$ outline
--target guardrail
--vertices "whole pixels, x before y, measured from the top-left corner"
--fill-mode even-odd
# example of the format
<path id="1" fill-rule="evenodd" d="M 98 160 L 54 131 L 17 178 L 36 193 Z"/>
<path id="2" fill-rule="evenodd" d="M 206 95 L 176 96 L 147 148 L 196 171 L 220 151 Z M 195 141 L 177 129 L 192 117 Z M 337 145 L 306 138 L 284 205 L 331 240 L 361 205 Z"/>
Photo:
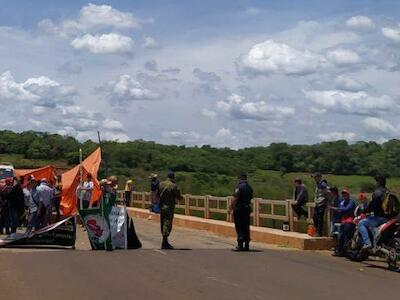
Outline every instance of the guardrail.
<path id="1" fill-rule="evenodd" d="M 306 203 L 309 218 L 306 220 L 298 220 L 291 206 L 293 200 L 269 200 L 258 198 L 254 198 L 252 202 L 252 211 L 251 215 L 252 221 L 252 225 L 256 226 L 282 228 L 281 223 L 288 223 L 290 231 L 305 231 L 306 225 L 312 223 L 312 218 L 314 207 L 314 203 Z M 209 195 L 204 196 L 185 194 L 182 200 L 177 201 L 176 208 L 177 213 L 181 213 L 188 216 L 192 215 L 209 219 L 223 219 L 229 222 L 233 222 L 232 216 L 227 210 L 233 200 L 233 196 L 225 197 L 217 197 Z M 151 206 L 151 192 L 131 192 L 129 202 L 129 206 L 147 209 Z M 329 235 L 331 224 L 331 214 L 328 209 L 325 219 L 325 235 Z M 125 199 L 124 191 L 119 191 L 119 198 Z"/>

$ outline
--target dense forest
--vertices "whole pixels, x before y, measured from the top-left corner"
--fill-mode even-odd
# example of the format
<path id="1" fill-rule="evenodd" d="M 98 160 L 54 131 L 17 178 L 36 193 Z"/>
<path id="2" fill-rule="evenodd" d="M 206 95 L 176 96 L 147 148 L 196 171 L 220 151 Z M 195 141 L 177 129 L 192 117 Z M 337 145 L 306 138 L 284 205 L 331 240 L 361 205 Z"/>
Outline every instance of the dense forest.
<path id="1" fill-rule="evenodd" d="M 312 172 L 317 170 L 326 173 L 341 175 L 372 175 L 377 172 L 381 172 L 393 177 L 400 177 L 400 140 L 391 140 L 382 144 L 374 142 L 360 142 L 349 144 L 343 140 L 312 145 L 289 145 L 285 143 L 274 143 L 265 147 L 254 147 L 237 150 L 226 148 L 214 148 L 207 145 L 199 147 L 191 147 L 155 144 L 157 143 L 139 140 L 125 143 L 107 141 L 103 143 L 104 158 L 110 171 L 117 174 L 129 176 L 132 169 L 142 169 L 146 171 L 166 170 L 170 168 L 176 171 L 189 172 L 195 172 L 233 176 L 242 171 L 251 172 L 258 170 L 273 170 L 282 172 L 283 174 L 291 172 Z M 72 137 L 46 133 L 29 131 L 20 133 L 9 131 L 0 131 L 0 154 L 18 154 L 28 159 L 66 160 L 69 164 L 78 164 L 78 148 L 82 148 L 85 155 L 97 147 L 97 143 L 89 141 L 82 144 Z"/>

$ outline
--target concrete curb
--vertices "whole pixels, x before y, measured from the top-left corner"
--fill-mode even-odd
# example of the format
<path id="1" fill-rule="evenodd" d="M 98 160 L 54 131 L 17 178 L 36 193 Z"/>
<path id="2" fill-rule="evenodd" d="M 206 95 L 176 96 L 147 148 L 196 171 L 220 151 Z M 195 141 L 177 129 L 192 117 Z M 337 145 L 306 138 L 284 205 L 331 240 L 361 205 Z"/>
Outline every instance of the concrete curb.
<path id="1" fill-rule="evenodd" d="M 334 246 L 334 242 L 332 238 L 325 237 L 317 238 L 311 237 L 305 234 L 293 232 L 286 232 L 281 230 L 262 227 L 257 227 L 251 226 L 251 237 L 252 241 L 265 243 L 304 250 L 329 250 Z M 233 223 L 222 221 L 209 219 L 205 219 L 197 217 L 175 214 L 173 225 L 194 229 L 210 231 L 216 234 L 228 237 L 236 237 L 236 232 Z M 152 221 L 159 222 L 159 215 L 152 213 L 145 209 L 135 208 L 130 207 L 126 209 L 131 216 L 147 219 L 151 216 Z"/>

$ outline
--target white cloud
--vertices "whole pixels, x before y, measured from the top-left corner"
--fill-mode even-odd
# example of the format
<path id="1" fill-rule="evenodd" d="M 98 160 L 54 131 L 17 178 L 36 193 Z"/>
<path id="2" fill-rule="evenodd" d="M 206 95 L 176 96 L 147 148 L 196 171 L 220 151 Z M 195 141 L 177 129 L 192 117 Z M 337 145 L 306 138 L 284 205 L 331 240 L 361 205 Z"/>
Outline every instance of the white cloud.
<path id="1" fill-rule="evenodd" d="M 400 42 L 400 26 L 399 26 L 395 28 L 390 27 L 386 27 L 382 28 L 382 32 L 384 36 L 394 42 Z"/>
<path id="2" fill-rule="evenodd" d="M 397 131 L 397 129 L 387 121 L 379 118 L 373 117 L 369 117 L 363 120 L 363 124 L 364 128 L 371 132 L 376 133 L 381 133 L 392 134 Z"/>
<path id="3" fill-rule="evenodd" d="M 102 127 L 108 130 L 117 131 L 123 131 L 124 129 L 124 128 L 123 124 L 119 121 L 107 118 L 102 123 Z"/>
<path id="4" fill-rule="evenodd" d="M 113 104 L 122 105 L 126 104 L 132 101 L 143 100 L 153 100 L 158 98 L 159 94 L 143 87 L 141 83 L 137 81 L 129 75 L 121 75 L 117 80 L 111 81 L 106 84 L 104 88 L 100 89 L 106 91 L 107 97 Z"/>
<path id="5" fill-rule="evenodd" d="M 128 12 L 122 12 L 108 5 L 97 5 L 89 3 L 88 5 L 82 7 L 77 18 L 67 18 L 58 25 L 54 24 L 51 20 L 47 19 L 43 20 L 38 23 L 38 28 L 43 31 L 49 33 L 58 33 L 63 36 L 77 35 L 83 33 L 94 32 L 108 28 L 113 29 L 128 29 L 139 28 L 142 22 L 142 21 Z"/>
<path id="6" fill-rule="evenodd" d="M 376 26 L 374 22 L 369 18 L 365 16 L 353 16 L 346 21 L 346 26 L 351 29 L 356 30 L 365 31 L 369 31 L 373 30 Z"/>
<path id="7" fill-rule="evenodd" d="M 327 54 L 328 59 L 333 63 L 338 66 L 345 66 L 355 64 L 359 62 L 360 62 L 360 58 L 358 54 L 354 51 L 347 49 L 338 49 L 330 51 Z"/>
<path id="8" fill-rule="evenodd" d="M 76 38 L 72 40 L 71 45 L 76 49 L 86 49 L 95 54 L 101 54 L 124 53 L 131 53 L 133 45 L 133 41 L 130 37 L 114 33 L 109 34 L 96 35 L 86 34 L 81 37 Z"/>
<path id="9" fill-rule="evenodd" d="M 318 135 L 318 138 L 323 141 L 333 141 L 342 140 L 351 141 L 355 141 L 357 135 L 353 132 L 331 132 L 327 133 Z"/>
<path id="10" fill-rule="evenodd" d="M 386 95 L 380 96 L 372 96 L 363 91 L 357 92 L 352 92 L 337 90 L 328 90 L 324 91 L 303 91 L 305 97 L 309 99 L 321 108 L 326 109 L 331 112 L 347 113 L 365 115 L 373 115 L 377 113 L 392 111 L 398 109 L 398 105 L 391 97 Z"/>
<path id="11" fill-rule="evenodd" d="M 316 72 L 325 62 L 324 58 L 319 55 L 308 50 L 299 50 L 282 43 L 278 43 L 272 40 L 268 40 L 264 42 L 253 46 L 248 53 L 241 58 L 241 65 L 243 69 L 256 74 L 262 74 L 266 75 L 273 74 L 298 75 L 304 75 Z"/>
<path id="12" fill-rule="evenodd" d="M 143 48 L 152 49 L 159 48 L 160 46 L 158 42 L 153 38 L 148 36 L 149 37 L 145 37 L 145 39 L 142 45 Z"/>
<path id="13" fill-rule="evenodd" d="M 217 102 L 217 108 L 227 113 L 231 118 L 236 119 L 245 119 L 262 121 L 265 120 L 277 120 L 293 115 L 295 111 L 294 108 L 285 106 L 279 106 L 273 105 L 264 101 L 260 101 L 252 102 L 250 101 L 246 102 L 244 97 L 236 94 L 232 94 L 225 100 Z"/>
<path id="14" fill-rule="evenodd" d="M 16 82 L 10 71 L 8 71 L 0 75 L 0 101 L 28 101 L 37 106 L 54 107 L 58 104 L 64 103 L 72 103 L 77 94 L 76 90 L 71 87 L 63 85 L 45 76 L 41 76 L 36 78 L 30 78 L 21 83 Z"/>

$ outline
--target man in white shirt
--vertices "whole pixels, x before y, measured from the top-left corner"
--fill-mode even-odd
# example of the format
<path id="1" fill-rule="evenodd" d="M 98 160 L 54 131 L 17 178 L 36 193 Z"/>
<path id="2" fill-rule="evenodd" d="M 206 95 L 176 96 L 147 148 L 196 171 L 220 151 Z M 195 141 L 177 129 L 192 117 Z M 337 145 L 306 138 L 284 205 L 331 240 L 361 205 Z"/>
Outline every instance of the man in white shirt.
<path id="1" fill-rule="evenodd" d="M 54 197 L 54 190 L 48 185 L 47 180 L 46 178 L 42 178 L 39 187 L 38 186 L 37 191 L 39 198 L 39 203 L 38 216 L 40 225 L 38 226 L 41 228 L 46 226 L 50 224 L 52 210 L 52 206 L 51 204 Z"/>
<path id="2" fill-rule="evenodd" d="M 27 204 L 28 210 L 28 222 L 26 232 L 27 233 L 29 234 L 32 230 L 34 227 L 36 230 L 37 224 L 37 215 L 38 211 L 39 203 L 40 202 L 37 190 L 37 182 L 33 176 L 29 177 L 29 182 L 26 188 L 23 189 L 25 200 Z"/>
<path id="3" fill-rule="evenodd" d="M 86 181 L 81 185 L 79 184 L 77 188 L 77 207 L 83 209 L 81 208 L 86 209 L 90 207 L 91 197 L 92 199 L 92 193 L 94 188 L 94 184 L 92 179 L 92 175 L 88 172 Z M 82 200 L 82 207 L 80 207 L 80 200 Z"/>

